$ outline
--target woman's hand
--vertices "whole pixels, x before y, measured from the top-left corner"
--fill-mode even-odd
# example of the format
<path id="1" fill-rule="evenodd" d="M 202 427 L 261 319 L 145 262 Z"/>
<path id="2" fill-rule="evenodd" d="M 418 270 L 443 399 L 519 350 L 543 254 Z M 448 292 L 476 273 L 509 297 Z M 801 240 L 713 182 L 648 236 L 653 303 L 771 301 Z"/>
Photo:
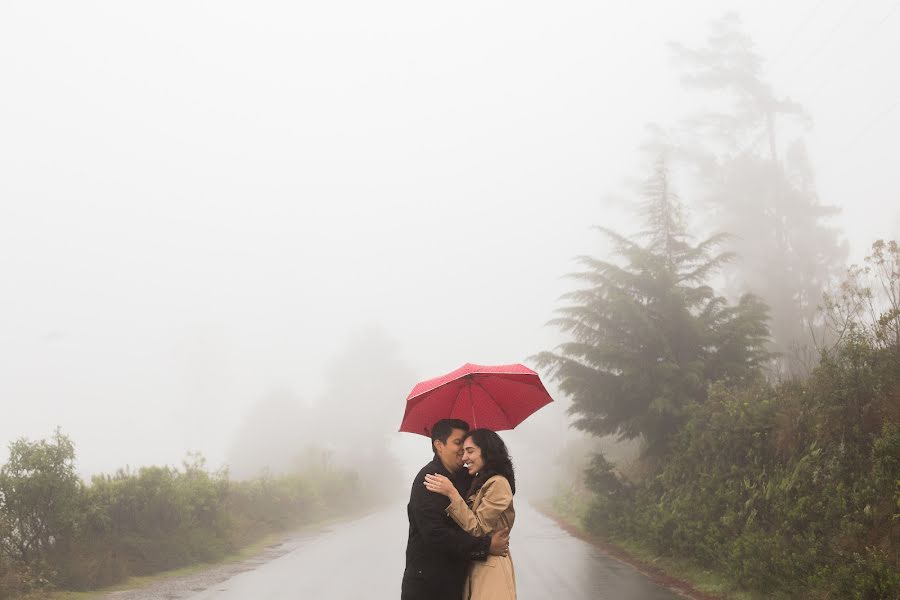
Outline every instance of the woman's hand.
<path id="1" fill-rule="evenodd" d="M 439 474 L 426 474 L 424 484 L 427 490 L 441 494 L 451 499 L 451 500 L 459 496 L 459 492 L 448 478 Z"/>

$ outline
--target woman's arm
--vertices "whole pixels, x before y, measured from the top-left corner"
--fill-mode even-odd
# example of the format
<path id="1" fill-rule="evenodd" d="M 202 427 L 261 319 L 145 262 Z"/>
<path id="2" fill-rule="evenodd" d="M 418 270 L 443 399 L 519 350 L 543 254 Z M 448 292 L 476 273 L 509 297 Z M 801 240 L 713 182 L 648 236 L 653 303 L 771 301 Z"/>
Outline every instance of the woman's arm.
<path id="1" fill-rule="evenodd" d="M 458 495 L 452 498 L 447 512 L 461 528 L 472 536 L 480 537 L 489 533 L 499 526 L 499 517 L 511 504 L 513 495 L 507 479 L 501 476 L 493 478 L 484 484 L 482 498 L 476 510 L 472 511 L 462 498 Z"/>
<path id="2" fill-rule="evenodd" d="M 410 514 L 427 546 L 437 552 L 443 553 L 456 559 L 485 560 L 489 551 L 494 551 L 493 536 L 471 536 L 450 524 L 446 517 L 447 499 L 437 494 L 433 494 L 423 489 L 418 489 L 414 486 L 409 505 Z"/>

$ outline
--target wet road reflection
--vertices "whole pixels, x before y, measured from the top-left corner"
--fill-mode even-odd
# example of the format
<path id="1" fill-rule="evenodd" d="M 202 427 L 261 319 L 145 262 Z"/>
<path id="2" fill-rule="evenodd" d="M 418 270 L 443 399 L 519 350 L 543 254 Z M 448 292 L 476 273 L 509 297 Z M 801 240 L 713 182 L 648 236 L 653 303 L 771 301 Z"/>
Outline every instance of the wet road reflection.
<path id="1" fill-rule="evenodd" d="M 630 566 L 610 557 L 586 542 L 572 536 L 557 526 L 555 522 L 528 506 L 517 506 L 517 517 L 512 544 L 516 569 L 518 594 L 520 600 L 564 599 L 572 600 L 669 600 L 680 598 L 678 594 L 658 586 Z"/>
<path id="2" fill-rule="evenodd" d="M 399 585 L 403 569 L 407 527 L 405 506 L 394 506 L 355 521 L 338 524 L 320 531 L 300 536 L 290 541 L 290 551 L 280 557 L 188 597 L 188 600 L 276 600 L 302 598 L 346 600 L 352 598 L 399 599 Z M 516 523 L 511 545 L 516 571 L 519 600 L 673 600 L 680 597 L 673 592 L 659 587 L 629 566 L 607 556 L 589 544 L 572 536 L 524 502 L 518 502 Z"/>

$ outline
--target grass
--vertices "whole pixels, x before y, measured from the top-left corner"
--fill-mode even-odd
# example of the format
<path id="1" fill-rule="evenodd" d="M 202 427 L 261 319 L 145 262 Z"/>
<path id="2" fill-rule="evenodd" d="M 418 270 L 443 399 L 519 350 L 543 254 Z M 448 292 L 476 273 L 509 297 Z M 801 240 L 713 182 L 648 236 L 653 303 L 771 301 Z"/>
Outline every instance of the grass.
<path id="1" fill-rule="evenodd" d="M 559 522 L 572 533 L 607 550 L 612 556 L 635 567 L 662 585 L 675 588 L 696 598 L 730 600 L 771 600 L 771 596 L 762 596 L 742 589 L 729 578 L 690 560 L 658 555 L 646 546 L 629 539 L 600 537 L 588 532 L 582 525 L 582 518 L 590 501 L 586 494 L 565 490 L 555 496 L 553 501 L 536 505 L 539 509 Z"/>
<path id="2" fill-rule="evenodd" d="M 270 545 L 280 542 L 291 533 L 272 533 L 214 563 L 199 563 L 192 565 L 145 576 L 133 576 L 124 581 L 117 584 L 96 590 L 82 592 L 60 591 L 28 596 L 26 600 L 94 600 L 102 597 L 109 593 L 146 587 L 156 582 L 168 579 L 195 574 L 216 565 L 229 564 L 244 561 L 257 555 Z M 294 532 L 301 531 L 310 526 L 306 526 Z M 325 523 L 315 523 L 320 526 Z"/>
<path id="3" fill-rule="evenodd" d="M 608 542 L 614 545 L 620 547 L 624 552 L 641 562 L 651 565 L 669 576 L 686 582 L 699 592 L 726 600 L 771 600 L 771 596 L 762 596 L 740 589 L 728 578 L 714 571 L 704 568 L 693 561 L 669 557 L 661 557 L 640 544 L 632 541 L 615 538 Z"/>
<path id="4" fill-rule="evenodd" d="M 60 591 L 32 594 L 20 600 L 100 600 L 110 593 L 147 587 L 159 581 L 195 574 L 215 566 L 240 562 L 257 556 L 267 547 L 284 541 L 288 537 L 313 529 L 348 520 L 361 516 L 365 512 L 361 511 L 308 523 L 290 531 L 271 533 L 229 555 L 218 561 L 210 563 L 199 563 L 192 565 L 145 576 L 133 576 L 124 581 L 117 584 L 96 590 L 80 592 L 68 591 Z"/>

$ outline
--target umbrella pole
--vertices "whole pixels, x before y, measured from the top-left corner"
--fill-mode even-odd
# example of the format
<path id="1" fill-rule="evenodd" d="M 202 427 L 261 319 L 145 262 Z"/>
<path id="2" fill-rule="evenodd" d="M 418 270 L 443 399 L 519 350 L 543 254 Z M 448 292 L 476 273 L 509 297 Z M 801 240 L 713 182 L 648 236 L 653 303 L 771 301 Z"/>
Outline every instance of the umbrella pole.
<path id="1" fill-rule="evenodd" d="M 473 430 L 478 428 L 474 407 L 474 403 L 472 393 L 472 379 L 468 378 L 467 382 L 468 386 L 469 399 L 470 403 L 470 408 L 472 412 L 472 419 L 473 421 L 472 426 Z"/>

